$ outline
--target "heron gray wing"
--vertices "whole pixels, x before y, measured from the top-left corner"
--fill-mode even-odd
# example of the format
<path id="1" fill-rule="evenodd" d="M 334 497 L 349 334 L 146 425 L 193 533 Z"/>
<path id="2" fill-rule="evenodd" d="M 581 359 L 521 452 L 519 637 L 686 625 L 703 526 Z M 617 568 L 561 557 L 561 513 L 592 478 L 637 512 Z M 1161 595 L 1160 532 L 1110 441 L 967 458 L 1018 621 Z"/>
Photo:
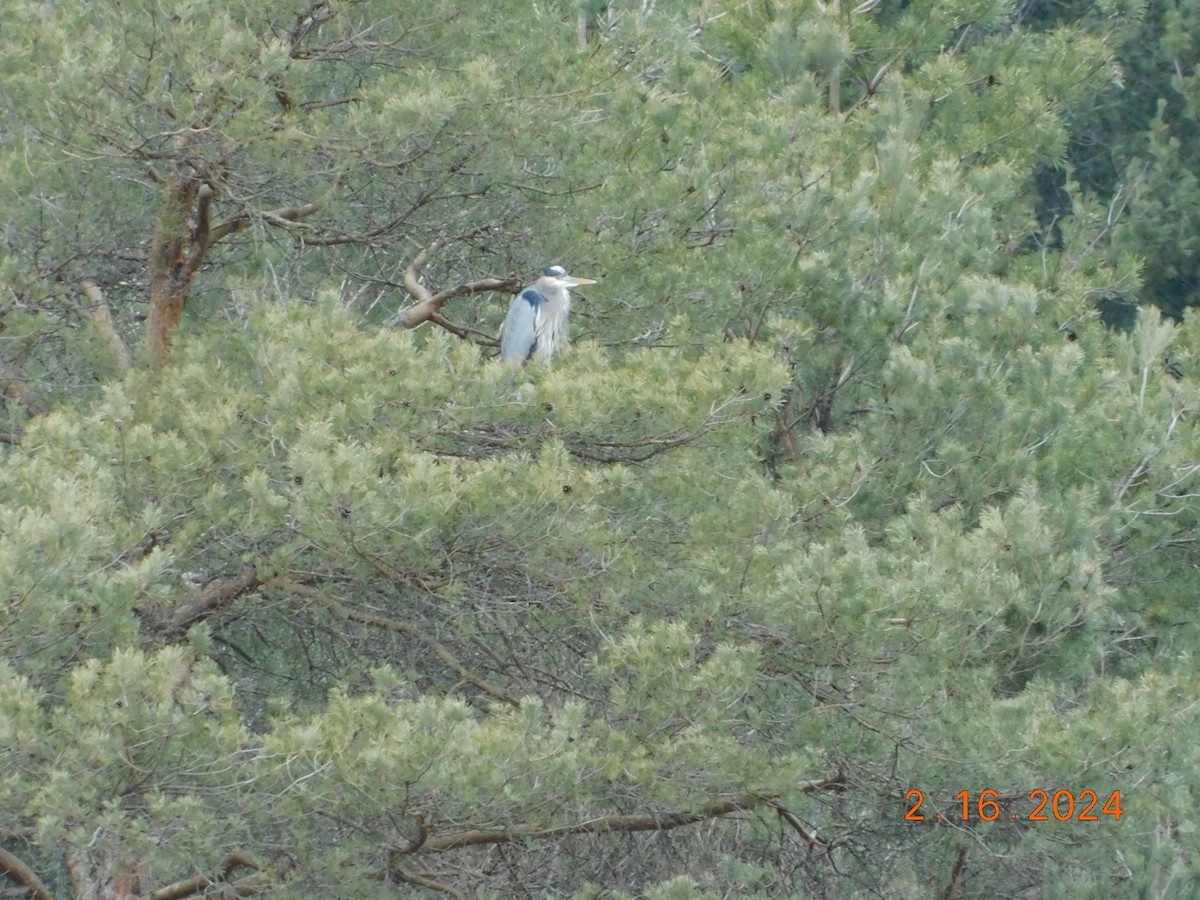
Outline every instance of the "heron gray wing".
<path id="1" fill-rule="evenodd" d="M 527 288 L 513 300 L 501 332 L 501 358 L 506 361 L 525 362 L 531 358 L 537 346 L 539 312 L 546 299 L 541 293 L 532 288 Z"/>

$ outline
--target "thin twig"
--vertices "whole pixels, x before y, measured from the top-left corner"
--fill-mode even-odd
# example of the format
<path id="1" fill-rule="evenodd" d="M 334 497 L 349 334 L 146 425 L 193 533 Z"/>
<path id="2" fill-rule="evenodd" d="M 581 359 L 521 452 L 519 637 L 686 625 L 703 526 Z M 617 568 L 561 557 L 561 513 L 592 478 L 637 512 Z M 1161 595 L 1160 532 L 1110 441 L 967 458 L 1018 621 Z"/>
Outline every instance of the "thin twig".
<path id="1" fill-rule="evenodd" d="M 425 644 L 452 670 L 461 678 L 488 696 L 515 707 L 520 706 L 519 701 L 502 690 L 491 685 L 465 667 L 446 646 L 411 623 L 352 608 L 325 592 L 286 578 L 275 578 L 270 581 L 271 586 L 294 593 L 315 601 L 343 619 L 407 635 Z"/>

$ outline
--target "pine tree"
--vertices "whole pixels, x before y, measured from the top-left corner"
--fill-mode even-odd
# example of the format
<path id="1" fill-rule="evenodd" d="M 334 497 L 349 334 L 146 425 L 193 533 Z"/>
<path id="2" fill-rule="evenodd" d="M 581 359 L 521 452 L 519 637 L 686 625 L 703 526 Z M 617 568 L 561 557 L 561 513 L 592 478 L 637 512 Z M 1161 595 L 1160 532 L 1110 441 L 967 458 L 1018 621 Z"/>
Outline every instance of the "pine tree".
<path id="1" fill-rule="evenodd" d="M 1022 29 L 1023 7 L 962 2 L 895 4 L 519 4 L 456 15 L 367 3 L 225 13 L 186 4 L 158 19 L 106 3 L 19 19 L 5 64 L 14 84 L 3 184 L 31 198 L 7 232 L 11 385 L 49 385 L 58 407 L 20 410 L 0 468 L 0 864 L 32 894 L 195 896 L 213 887 L 285 897 L 468 894 L 904 896 L 1167 895 L 1196 878 L 1191 576 L 1195 561 L 1196 328 L 1142 313 L 1127 333 L 1104 328 L 1095 298 L 1138 293 L 1137 254 L 1116 240 L 1111 208 L 1065 168 L 1072 126 L 1122 65 L 1104 27 L 1087 20 Z M 578 302 L 570 352 L 514 373 L 492 361 L 491 335 L 521 274 L 552 261 L 601 278 Z M 187 290 L 168 365 L 117 365 L 138 289 L 151 299 L 156 260 L 167 260 Z M 60 332 L 80 315 L 49 299 L 89 286 L 113 311 L 87 338 Z M 1051 240 L 1039 215 L 1038 176 L 1062 170 L 1071 211 Z M 205 225 L 210 243 L 192 272 L 187 261 Z M 57 66 L 39 83 L 34 56 Z M 93 391 L 71 384 L 109 373 Z"/>

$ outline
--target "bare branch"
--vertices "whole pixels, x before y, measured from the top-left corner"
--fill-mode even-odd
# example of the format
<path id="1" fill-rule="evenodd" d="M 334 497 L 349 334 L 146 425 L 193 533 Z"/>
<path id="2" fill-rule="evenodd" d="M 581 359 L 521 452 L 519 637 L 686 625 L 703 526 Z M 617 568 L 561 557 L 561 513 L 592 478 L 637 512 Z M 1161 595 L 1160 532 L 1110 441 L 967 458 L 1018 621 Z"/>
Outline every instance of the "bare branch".
<path id="1" fill-rule="evenodd" d="M 463 328 L 451 322 L 439 313 L 433 313 L 428 320 L 447 331 L 463 339 L 469 339 L 470 335 L 468 329 Z"/>
<path id="2" fill-rule="evenodd" d="M 318 31 L 320 26 L 334 18 L 334 13 L 325 2 L 317 1 L 296 16 L 295 23 L 289 35 L 289 42 L 291 46 L 291 55 L 296 58 L 300 45 L 309 34 Z"/>
<path id="3" fill-rule="evenodd" d="M 450 886 L 421 874 L 410 872 L 393 862 L 390 868 L 391 875 L 402 881 L 423 887 L 464 900 L 466 895 Z"/>
<path id="4" fill-rule="evenodd" d="M 108 304 L 102 290 L 96 282 L 90 279 L 86 279 L 81 282 L 81 289 L 92 305 L 86 316 L 109 345 L 118 368 L 122 371 L 128 371 L 133 368 L 133 359 L 127 345 L 118 332 Z"/>
<path id="5" fill-rule="evenodd" d="M 521 290 L 523 282 L 514 278 L 488 278 L 454 286 L 431 296 L 426 300 L 395 315 L 388 322 L 389 326 L 410 329 L 433 319 L 445 303 L 455 298 L 493 291 L 515 294 Z"/>
<path id="6" fill-rule="evenodd" d="M 488 696 L 515 707 L 519 706 L 519 701 L 500 689 L 489 684 L 462 665 L 446 646 L 411 623 L 352 608 L 324 592 L 289 579 L 275 578 L 270 581 L 271 585 L 315 601 L 343 619 L 403 634 L 425 644 L 452 670 L 461 678 Z"/>
<path id="7" fill-rule="evenodd" d="M 207 237 L 206 247 L 210 247 L 226 237 L 247 228 L 256 217 L 280 227 L 287 227 L 318 212 L 321 208 L 321 203 L 315 201 L 292 207 L 286 207 L 254 213 L 244 211 L 212 228 Z"/>
<path id="8" fill-rule="evenodd" d="M 191 237 L 188 258 L 190 272 L 194 273 L 202 260 L 204 254 L 211 245 L 211 205 L 215 192 L 211 185 L 206 182 L 201 184 L 197 191 L 196 222 Z"/>
<path id="9" fill-rule="evenodd" d="M 779 810 L 780 806 L 774 797 L 748 793 L 735 798 L 714 802 L 694 811 L 678 811 L 656 814 L 618 815 L 603 816 L 582 822 L 546 828 L 525 827 L 472 829 L 439 836 L 431 835 L 420 848 L 439 852 L 487 844 L 498 844 L 533 839 L 550 839 L 575 835 L 615 832 L 666 831 L 766 805 Z M 798 786 L 798 790 L 805 793 L 842 786 L 845 777 L 839 772 Z"/>
<path id="10" fill-rule="evenodd" d="M 434 313 L 429 317 L 429 321 L 459 338 L 470 341 L 479 346 L 497 348 L 500 342 L 497 337 L 492 334 L 456 324 L 452 322 L 439 313 Z"/>
<path id="11" fill-rule="evenodd" d="M 211 581 L 202 589 L 171 609 L 161 612 L 147 613 L 145 619 L 150 631 L 155 632 L 160 639 L 168 642 L 182 638 L 192 624 L 215 615 L 227 608 L 233 600 L 257 588 L 262 584 L 255 569 L 250 567 L 236 575 Z"/>
<path id="12" fill-rule="evenodd" d="M 797 816 L 774 800 L 768 800 L 767 805 L 771 806 L 786 823 L 802 836 L 810 849 L 817 844 L 823 845 L 827 843 L 818 833 L 801 822 Z"/>
<path id="13" fill-rule="evenodd" d="M 744 398 L 739 394 L 720 404 L 713 405 L 705 421 L 690 432 L 667 432 L 626 441 L 587 441 L 566 439 L 566 447 L 571 454 L 581 459 L 604 464 L 645 462 L 661 454 L 693 442 L 719 428 L 742 420 L 741 416 L 724 414 L 726 409 L 732 405 L 741 402 Z"/>
<path id="14" fill-rule="evenodd" d="M 938 895 L 939 900 L 954 900 L 959 897 L 967 861 L 967 846 L 960 845 L 957 851 L 956 860 L 947 883 Z"/>
<path id="15" fill-rule="evenodd" d="M 38 876 L 36 872 L 15 855 L 0 846 L 0 873 L 8 876 L 10 880 L 23 887 L 28 896 L 34 900 L 52 900 L 52 896 Z"/>
<path id="16" fill-rule="evenodd" d="M 266 867 L 252 856 L 242 851 L 234 851 L 226 855 L 218 872 L 198 875 L 172 884 L 152 892 L 149 896 L 154 900 L 179 900 L 202 893 L 215 884 L 226 883 L 237 892 L 230 896 L 247 896 L 257 891 L 246 890 L 250 886 L 244 883 L 258 875 L 230 883 L 229 876 L 239 868 L 251 868 L 261 875 Z"/>
<path id="17" fill-rule="evenodd" d="M 432 294 L 419 282 L 419 275 L 428 258 L 438 245 L 436 241 L 418 253 L 406 269 L 403 278 L 404 287 L 418 303 L 428 303 L 432 298 Z"/>
<path id="18" fill-rule="evenodd" d="M 467 337 L 465 331 L 457 329 L 439 315 L 442 306 L 450 300 L 460 297 L 493 291 L 515 294 L 522 290 L 522 282 L 515 278 L 490 278 L 459 284 L 434 294 L 419 281 L 420 273 L 432 252 L 437 248 L 439 243 L 435 242 L 416 256 L 406 269 L 403 278 L 405 288 L 416 304 L 399 312 L 387 321 L 388 327 L 409 329 L 414 328 L 427 321 L 431 321 L 461 337 Z"/>

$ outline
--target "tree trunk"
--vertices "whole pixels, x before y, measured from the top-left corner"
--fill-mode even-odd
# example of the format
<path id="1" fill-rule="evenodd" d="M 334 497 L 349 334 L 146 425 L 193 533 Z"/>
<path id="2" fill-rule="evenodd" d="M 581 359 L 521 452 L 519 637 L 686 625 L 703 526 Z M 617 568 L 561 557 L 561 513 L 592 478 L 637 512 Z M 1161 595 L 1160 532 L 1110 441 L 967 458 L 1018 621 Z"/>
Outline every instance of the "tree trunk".
<path id="1" fill-rule="evenodd" d="M 180 323 L 196 273 L 210 244 L 210 206 L 214 190 L 184 161 L 170 174 L 165 183 L 159 217 L 156 223 L 149 264 L 149 293 L 150 309 L 147 323 L 146 348 L 148 359 L 155 368 L 161 367 L 169 358 L 173 332 Z"/>

